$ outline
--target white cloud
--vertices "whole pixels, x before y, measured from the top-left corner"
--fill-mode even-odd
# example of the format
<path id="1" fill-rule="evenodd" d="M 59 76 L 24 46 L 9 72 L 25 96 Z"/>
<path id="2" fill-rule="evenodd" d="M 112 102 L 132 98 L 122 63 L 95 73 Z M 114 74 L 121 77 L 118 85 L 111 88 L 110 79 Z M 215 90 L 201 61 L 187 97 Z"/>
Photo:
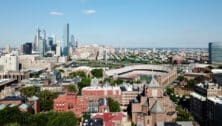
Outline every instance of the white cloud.
<path id="1" fill-rule="evenodd" d="M 54 11 L 53 11 L 48 14 L 51 16 L 63 16 L 64 14 L 65 13 Z"/>
<path id="2" fill-rule="evenodd" d="M 96 13 L 96 10 L 90 9 L 88 10 L 83 10 L 82 13 L 87 15 L 91 15 Z"/>

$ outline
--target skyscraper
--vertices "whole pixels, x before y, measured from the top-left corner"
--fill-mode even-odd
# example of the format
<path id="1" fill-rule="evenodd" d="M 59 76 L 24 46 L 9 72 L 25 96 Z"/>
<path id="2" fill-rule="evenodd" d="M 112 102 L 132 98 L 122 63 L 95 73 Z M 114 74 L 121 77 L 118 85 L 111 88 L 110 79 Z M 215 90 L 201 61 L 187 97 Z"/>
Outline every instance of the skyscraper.
<path id="1" fill-rule="evenodd" d="M 65 24 L 64 29 L 63 37 L 62 48 L 62 56 L 68 56 L 68 46 L 70 41 L 69 40 L 69 24 Z"/>
<path id="2" fill-rule="evenodd" d="M 37 36 L 36 34 L 34 42 L 33 46 L 34 44 L 34 49 L 32 50 L 39 52 L 40 56 L 44 56 L 46 49 L 46 31 L 44 30 L 40 30 L 38 27 L 37 32 Z"/>
<path id="3" fill-rule="evenodd" d="M 71 35 L 70 42 L 70 46 L 74 48 L 75 44 L 75 40 L 74 35 Z"/>
<path id="4" fill-rule="evenodd" d="M 222 64 L 222 42 L 211 42 L 210 41 L 208 50 L 209 54 L 209 63 L 214 64 Z"/>
<path id="5" fill-rule="evenodd" d="M 48 49 L 51 50 L 52 50 L 53 42 L 54 44 L 53 37 L 48 37 Z"/>
<path id="6" fill-rule="evenodd" d="M 32 43 L 30 42 L 28 42 L 22 45 L 23 46 L 22 50 L 23 48 L 23 54 L 32 54 Z"/>

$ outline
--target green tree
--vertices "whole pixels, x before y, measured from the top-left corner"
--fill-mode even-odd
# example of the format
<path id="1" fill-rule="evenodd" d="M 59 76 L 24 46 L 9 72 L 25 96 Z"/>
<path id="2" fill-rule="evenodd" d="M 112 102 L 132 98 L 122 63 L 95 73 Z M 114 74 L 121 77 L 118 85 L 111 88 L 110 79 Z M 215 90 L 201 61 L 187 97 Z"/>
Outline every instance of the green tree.
<path id="1" fill-rule="evenodd" d="M 82 79 L 79 83 L 78 81 L 78 86 L 80 92 L 84 86 L 85 87 L 90 86 L 91 80 L 90 78 L 82 78 Z"/>
<path id="2" fill-rule="evenodd" d="M 82 77 L 80 78 L 85 78 L 87 76 L 85 72 L 83 71 L 75 71 L 77 72 L 73 72 L 69 73 L 69 77 L 72 78 L 76 77 L 77 76 Z"/>
<path id="3" fill-rule="evenodd" d="M 75 116 L 75 114 L 71 112 L 54 112 L 40 113 L 33 115 L 27 112 L 20 112 L 18 108 L 19 107 L 6 107 L 5 109 L 1 110 L 0 111 L 0 125 L 3 126 L 77 126 L 79 121 Z"/>
<path id="4" fill-rule="evenodd" d="M 43 90 L 45 91 L 41 91 L 38 95 L 40 99 L 40 110 L 43 111 L 48 111 L 53 109 L 53 99 L 57 98 L 58 94 L 58 93 L 51 92 L 47 90 Z"/>
<path id="5" fill-rule="evenodd" d="M 10 123 L 6 125 L 4 126 L 20 126 L 20 124 L 18 123 Z"/>
<path id="6" fill-rule="evenodd" d="M 78 122 L 74 114 L 75 113 L 69 112 L 62 112 L 60 113 L 53 113 L 49 118 L 49 122 L 48 120 L 47 126 L 77 126 Z"/>
<path id="7" fill-rule="evenodd" d="M 20 112 L 18 108 L 19 107 L 7 107 L 2 110 L 0 110 L 0 118 L 1 116 L 0 120 L 0 124 L 5 124 L 16 123 L 20 123 L 22 119 L 21 120 Z"/>
<path id="8" fill-rule="evenodd" d="M 91 117 L 92 116 L 88 113 L 84 113 L 83 118 L 86 119 L 90 119 Z"/>
<path id="9" fill-rule="evenodd" d="M 36 95 L 37 90 L 35 90 L 37 89 L 33 86 L 29 87 L 25 87 L 21 89 L 21 91 L 22 95 L 30 97 L 31 96 Z"/>
<path id="10" fill-rule="evenodd" d="M 115 102 L 112 98 L 108 98 L 108 104 L 110 112 L 120 112 L 120 105 L 116 100 Z"/>
<path id="11" fill-rule="evenodd" d="M 63 69 L 59 69 L 58 72 L 63 73 L 65 72 Z"/>
<path id="12" fill-rule="evenodd" d="M 103 77 L 103 70 L 101 69 L 95 69 L 91 70 L 91 73 L 94 77 L 99 78 Z"/>
<path id="13" fill-rule="evenodd" d="M 174 89 L 169 87 L 169 85 L 166 89 L 166 93 L 169 95 L 174 94 Z"/>
<path id="14" fill-rule="evenodd" d="M 181 106 L 177 106 L 176 108 L 177 112 L 177 116 L 176 121 L 193 121 L 194 120 L 191 114 L 191 113 L 185 111 Z"/>
<path id="15" fill-rule="evenodd" d="M 70 85 L 72 84 L 68 85 L 65 85 L 64 88 L 68 90 L 70 92 L 76 92 L 74 93 L 78 92 L 78 91 L 75 85 Z"/>
<path id="16" fill-rule="evenodd" d="M 104 84 L 106 82 L 111 83 L 112 79 L 111 81 L 111 78 L 107 78 L 109 77 L 105 78 L 104 79 Z"/>

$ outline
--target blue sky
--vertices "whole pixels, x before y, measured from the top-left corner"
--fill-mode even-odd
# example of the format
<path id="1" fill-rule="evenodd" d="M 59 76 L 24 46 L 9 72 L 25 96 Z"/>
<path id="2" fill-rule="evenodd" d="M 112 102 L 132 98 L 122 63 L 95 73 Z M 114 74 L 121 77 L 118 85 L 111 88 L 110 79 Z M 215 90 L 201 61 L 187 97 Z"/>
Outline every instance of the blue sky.
<path id="1" fill-rule="evenodd" d="M 208 41 L 222 41 L 222 0 L 0 0 L 0 47 L 5 47 L 6 43 L 10 43 L 11 46 L 18 46 L 18 45 L 28 41 L 33 41 L 37 27 L 45 29 L 48 35 L 56 34 L 58 39 L 62 38 L 63 27 L 65 23 L 70 23 L 70 32 L 73 33 L 81 44 L 87 44 L 92 43 L 110 45 L 114 47 L 194 47 L 207 47 Z"/>

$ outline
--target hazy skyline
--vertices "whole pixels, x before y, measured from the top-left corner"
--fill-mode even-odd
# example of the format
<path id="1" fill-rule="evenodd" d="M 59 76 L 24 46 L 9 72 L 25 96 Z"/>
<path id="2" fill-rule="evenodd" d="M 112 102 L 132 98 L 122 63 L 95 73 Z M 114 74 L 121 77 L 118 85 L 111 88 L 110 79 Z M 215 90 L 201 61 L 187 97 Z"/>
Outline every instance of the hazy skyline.
<path id="1" fill-rule="evenodd" d="M 222 41 L 222 0 L 34 0 L 2 0 L 0 4 L 0 41 L 1 47 L 5 47 L 6 44 L 10 44 L 13 47 L 23 43 L 33 41 L 38 26 L 39 27 L 46 30 L 48 36 L 54 34 L 56 34 L 61 41 L 63 30 L 64 23 L 70 23 L 70 33 L 74 34 L 81 44 L 101 44 L 110 45 L 114 47 L 197 47 L 207 47 L 209 41 Z"/>

